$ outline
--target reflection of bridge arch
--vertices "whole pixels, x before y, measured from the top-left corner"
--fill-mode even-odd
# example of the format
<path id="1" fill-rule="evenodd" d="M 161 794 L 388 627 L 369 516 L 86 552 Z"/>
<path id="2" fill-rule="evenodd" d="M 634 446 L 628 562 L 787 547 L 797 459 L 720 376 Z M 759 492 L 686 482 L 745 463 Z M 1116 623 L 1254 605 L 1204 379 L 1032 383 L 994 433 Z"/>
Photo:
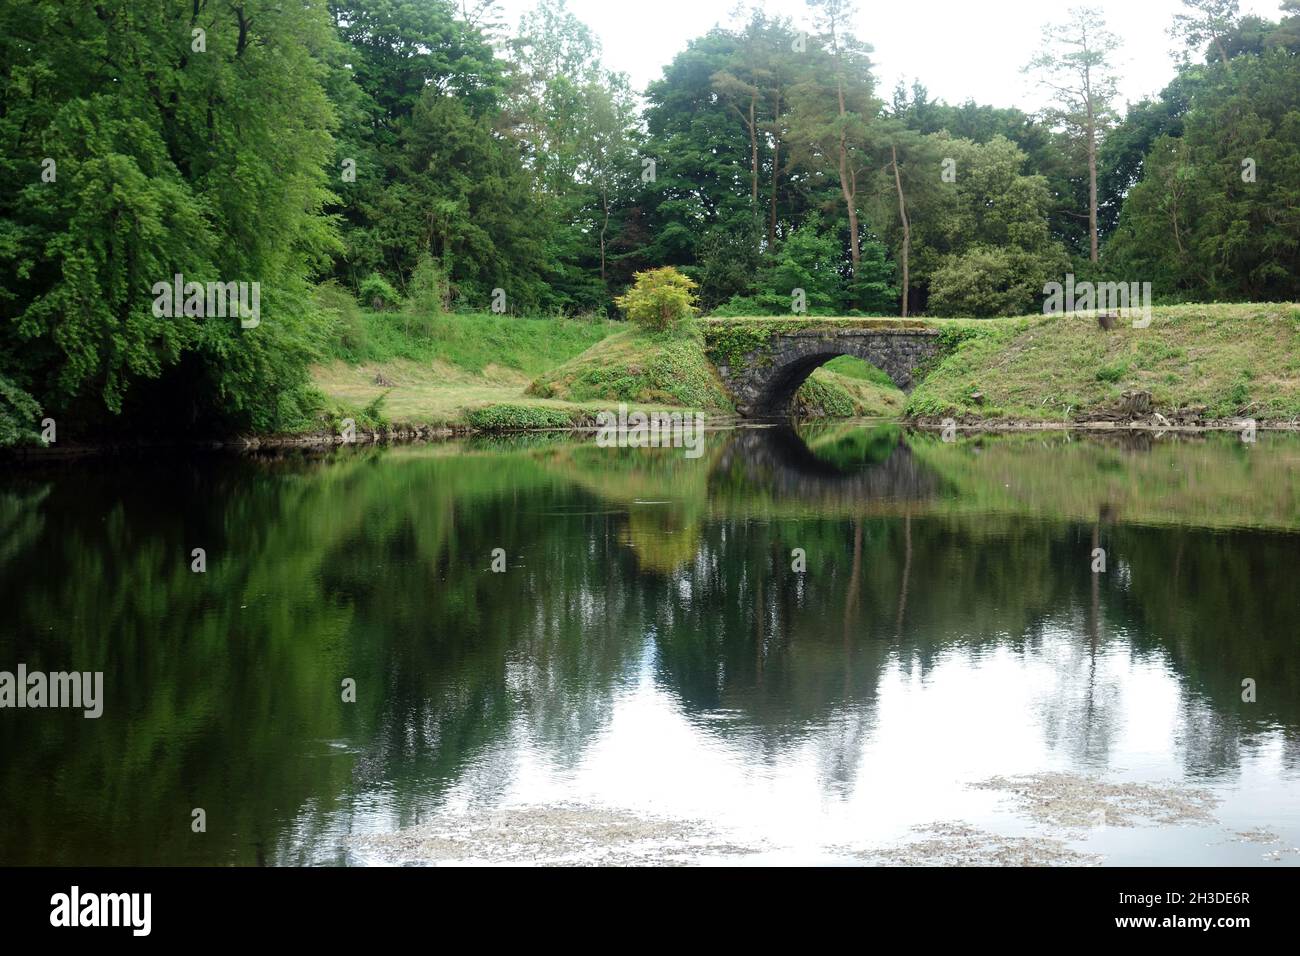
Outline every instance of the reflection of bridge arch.
<path id="1" fill-rule="evenodd" d="M 716 470 L 724 474 L 737 468 L 748 483 L 769 489 L 780 497 L 796 500 L 809 500 L 858 502 L 885 501 L 922 501 L 937 497 L 941 484 L 940 477 L 916 458 L 899 433 L 896 444 L 884 460 L 846 471 L 817 456 L 792 428 L 781 426 L 769 428 L 739 428 L 720 459 Z"/>
<path id="2" fill-rule="evenodd" d="M 733 366 L 718 365 L 719 374 L 731 393 L 740 414 L 749 417 L 783 417 L 789 414 L 794 394 L 816 368 L 841 355 L 857 357 L 883 370 L 900 389 L 908 390 L 914 385 L 913 374 L 919 365 L 939 353 L 938 330 L 930 327 L 876 328 L 827 324 L 790 330 L 773 331 L 764 348 L 750 353 Z"/>

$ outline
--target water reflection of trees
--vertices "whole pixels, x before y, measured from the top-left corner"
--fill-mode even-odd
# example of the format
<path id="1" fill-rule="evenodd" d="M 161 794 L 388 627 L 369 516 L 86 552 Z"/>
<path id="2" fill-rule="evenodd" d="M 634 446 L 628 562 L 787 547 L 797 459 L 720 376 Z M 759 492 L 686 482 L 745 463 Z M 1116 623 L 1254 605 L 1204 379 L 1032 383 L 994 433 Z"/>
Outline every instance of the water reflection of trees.
<path id="1" fill-rule="evenodd" d="M 918 475 L 911 455 L 901 482 L 861 498 L 863 513 L 890 507 L 901 517 L 799 517 L 797 505 L 772 494 L 768 521 L 719 519 L 702 537 L 696 564 L 715 577 L 691 592 L 729 598 L 677 609 L 678 619 L 658 629 L 665 681 L 694 709 L 735 708 L 750 716 L 749 726 L 729 724 L 768 759 L 804 732 L 838 733 L 840 716 L 871 707 L 881 670 L 895 660 L 927 671 L 945 651 L 1005 644 L 1027 659 L 1067 647 L 1065 659 L 1053 658 L 1054 687 L 1034 688 L 1047 744 L 1088 765 L 1104 767 L 1126 719 L 1142 720 L 1144 708 L 1122 667 L 1127 661 L 1173 672 L 1184 700 L 1177 739 L 1169 741 L 1190 774 L 1232 774 L 1239 769 L 1241 739 L 1281 728 L 1290 740 L 1296 734 L 1300 683 L 1289 636 L 1300 605 L 1283 578 L 1297 556 L 1294 535 L 1123 524 L 1109 500 L 1109 484 L 1095 486 L 1093 520 L 963 512 L 943 499 L 968 476 Z M 1093 454 L 1100 474 L 1124 477 L 1132 468 L 1181 472 L 1185 478 L 1154 496 L 1157 508 L 1201 514 L 1203 496 L 1185 479 L 1208 471 L 1219 454 L 1229 471 L 1244 464 L 1237 446 L 1212 442 L 1138 448 L 1109 445 L 1071 449 L 1073 477 Z M 837 502 L 846 477 L 807 467 L 780 442 L 762 442 L 763 433 L 751 433 L 722 454 L 726 495 L 741 496 L 746 483 L 785 494 L 802 483 L 803 500 Z M 1057 461 L 1053 444 L 1034 456 L 1022 442 L 1019 479 L 1043 499 Z M 1275 694 L 1252 705 L 1240 701 L 1240 679 L 1265 672 Z M 1258 485 L 1266 519 L 1285 512 L 1275 481 Z M 810 574 L 791 574 L 789 550 L 806 548 Z M 1109 572 L 1091 574 L 1091 552 L 1101 545 L 1108 551 Z M 1285 479 L 1275 462 L 1245 461 L 1254 473 Z M 829 764 L 851 766 L 856 739 Z M 983 444 L 965 449 L 968 456 L 986 452 Z M 1158 449 L 1157 463 L 1139 458 Z"/>
<path id="2" fill-rule="evenodd" d="M 99 722 L 68 714 L 10 713 L 0 725 L 0 803 L 20 810 L 25 825 L 0 832 L 3 862 L 307 862 L 335 816 L 354 812 L 358 795 L 381 794 L 394 823 L 415 822 L 458 780 L 495 794 L 509 784 L 522 748 L 534 748 L 561 770 L 577 766 L 646 662 L 691 720 L 724 709 L 738 718 L 708 725 L 757 762 L 774 762 L 795 747 L 814 745 L 824 786 L 841 789 L 854 779 L 872 727 L 882 678 L 893 666 L 924 676 L 946 659 L 1003 646 L 1028 662 L 1067 646 L 1050 686 L 1031 688 L 1047 744 L 1077 760 L 1105 767 L 1130 703 L 1112 651 L 1171 670 L 1183 695 L 1176 749 L 1189 774 L 1234 774 L 1247 741 L 1283 729 L 1285 766 L 1299 767 L 1300 681 L 1293 642 L 1300 592 L 1289 584 L 1299 548 L 1295 534 L 1140 524 L 1123 482 L 1133 470 L 1208 475 L 1214 450 L 1153 448 L 1131 463 L 1114 449 L 1040 449 L 1022 442 L 1011 470 L 997 443 L 952 448 L 880 432 L 862 440 L 838 435 L 816 465 L 793 447 L 714 441 L 707 459 L 545 442 L 514 451 L 430 449 L 344 455 L 334 459 L 124 465 L 9 480 L 0 494 L 0 518 L 7 528 L 0 582 L 2 659 L 35 668 L 105 670 L 110 700 Z M 1271 518 L 1286 514 L 1266 466 L 1231 448 L 1223 470 L 1251 467 Z M 189 808 L 205 806 L 210 830 L 201 843 L 189 831 Z M 208 574 L 189 572 L 189 548 L 208 548 Z M 341 678 L 357 679 L 358 703 L 339 705 Z M 509 573 L 489 572 L 492 547 L 507 549 Z M 1090 552 L 1107 548 L 1108 573 L 1090 574 Z M 1242 677 L 1258 681 L 1258 703 L 1240 702 Z M 807 552 L 807 573 L 792 571 L 792 548 Z M 1069 502 L 1057 515 L 1038 504 Z M 1200 491 L 1184 493 L 1201 514 Z"/>
<path id="3" fill-rule="evenodd" d="M 216 461 L 203 466 L 145 465 L 79 472 L 53 483 L 40 503 L 43 530 L 5 563 L 0 597 L 12 611 L 0 626 L 2 657 L 34 668 L 105 670 L 106 714 L 94 722 L 69 713 L 17 712 L 0 724 L 0 803 L 21 810 L 25 826 L 0 833 L 0 859 L 9 862 L 301 862 L 302 844 L 358 792 L 381 793 L 395 822 L 410 822 L 473 760 L 522 724 L 547 739 L 550 754 L 572 761 L 610 710 L 609 688 L 637 651 L 622 626 L 637 595 L 623 584 L 636 573 L 611 521 L 528 460 L 431 458 L 400 463 L 358 454 L 336 463 Z M 497 576 L 487 570 L 495 543 L 508 548 L 511 572 Z M 200 840 L 189 829 L 193 806 L 207 810 L 209 831 Z M 195 545 L 207 548 L 208 573 L 191 573 L 189 551 Z M 347 676 L 357 681 L 357 703 L 341 704 L 340 681 Z"/>

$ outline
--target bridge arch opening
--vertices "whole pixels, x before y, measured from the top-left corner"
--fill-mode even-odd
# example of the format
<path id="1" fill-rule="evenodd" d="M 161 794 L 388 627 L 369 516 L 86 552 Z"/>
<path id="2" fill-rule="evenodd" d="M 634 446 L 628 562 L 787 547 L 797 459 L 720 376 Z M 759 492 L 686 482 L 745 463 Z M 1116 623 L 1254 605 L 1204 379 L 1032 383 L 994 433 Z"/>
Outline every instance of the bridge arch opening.
<path id="1" fill-rule="evenodd" d="M 795 412 L 795 395 L 815 370 L 837 359 L 846 357 L 858 360 L 870 369 L 880 373 L 902 391 L 907 391 L 911 384 L 910 374 L 892 374 L 851 349 L 832 347 L 822 351 L 800 355 L 782 364 L 774 365 L 770 371 L 770 375 L 752 407 L 751 415 L 766 418 L 788 418 Z M 873 380 L 877 376 L 861 376 Z"/>
<path id="2" fill-rule="evenodd" d="M 902 390 L 887 372 L 867 359 L 855 354 L 844 354 L 833 358 L 824 364 L 821 368 L 849 381 L 867 383 L 884 388 Z"/>

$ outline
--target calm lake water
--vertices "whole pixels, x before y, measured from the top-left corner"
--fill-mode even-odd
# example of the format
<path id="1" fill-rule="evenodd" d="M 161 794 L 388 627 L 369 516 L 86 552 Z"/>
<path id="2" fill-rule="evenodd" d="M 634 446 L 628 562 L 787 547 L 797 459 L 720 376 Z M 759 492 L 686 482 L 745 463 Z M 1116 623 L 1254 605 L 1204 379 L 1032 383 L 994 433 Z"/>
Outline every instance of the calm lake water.
<path id="1" fill-rule="evenodd" d="M 104 671 L 104 715 L 88 720 L 78 711 L 0 709 L 0 864 L 574 862 L 1102 863 L 1297 865 L 1300 845 L 1300 443 L 1292 434 L 1092 441 L 1060 434 L 942 440 L 884 423 L 709 432 L 701 458 L 672 449 L 610 449 L 573 435 L 254 457 L 152 458 L 9 467 L 0 479 L 0 670 Z M 206 573 L 191 571 L 192 548 L 206 549 Z"/>

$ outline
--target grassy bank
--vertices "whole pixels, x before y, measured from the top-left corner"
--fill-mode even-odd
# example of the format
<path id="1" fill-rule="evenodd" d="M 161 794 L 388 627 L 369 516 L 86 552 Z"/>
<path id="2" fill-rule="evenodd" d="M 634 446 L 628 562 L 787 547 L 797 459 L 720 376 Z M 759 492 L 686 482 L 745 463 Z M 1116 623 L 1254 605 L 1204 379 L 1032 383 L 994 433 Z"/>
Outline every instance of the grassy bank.
<path id="1" fill-rule="evenodd" d="M 731 403 L 716 372 L 705 356 L 702 338 L 694 330 L 685 329 L 656 333 L 626 328 L 561 365 L 538 376 L 528 390 L 531 395 L 570 402 L 630 403 L 671 405 L 697 409 L 732 412 Z"/>
<path id="2" fill-rule="evenodd" d="M 655 403 L 731 413 L 733 409 L 715 369 L 703 336 L 694 331 L 677 330 L 658 334 L 629 329 L 600 342 L 563 365 L 539 377 L 530 388 L 530 395 L 579 402 Z M 846 355 L 815 371 L 796 396 L 799 415 L 806 417 L 896 416 L 902 412 L 904 397 L 883 372 Z"/>
<path id="3" fill-rule="evenodd" d="M 1134 393 L 1150 393 L 1150 410 L 1172 420 L 1199 421 L 1249 417 L 1272 423 L 1300 419 L 1300 306 L 1292 304 L 1217 304 L 1156 307 L 1148 328 L 1134 328 L 1124 321 L 1108 332 L 1099 328 L 1096 318 L 1088 315 L 1040 316 L 988 324 L 965 323 L 950 354 L 923 378 L 906 403 L 909 416 L 1038 421 L 1085 421 L 1132 417 Z"/>
<path id="4" fill-rule="evenodd" d="M 335 330 L 324 358 L 312 368 L 313 381 L 326 398 L 326 417 L 332 421 L 351 416 L 362 426 L 373 427 L 395 423 L 450 427 L 505 428 L 560 427 L 594 414 L 595 408 L 528 395 L 527 388 L 537 375 L 562 363 L 620 329 L 619 324 L 558 319 L 529 319 L 493 314 L 412 315 L 400 312 L 377 312 L 360 309 L 343 294 L 325 290 L 322 303 L 335 317 Z"/>
<path id="5" fill-rule="evenodd" d="M 697 330 L 688 327 L 660 333 L 648 332 L 623 323 L 521 318 L 489 314 L 419 315 L 361 310 L 338 290 L 321 290 L 323 304 L 335 317 L 335 328 L 325 358 L 313 367 L 313 381 L 327 401 L 323 420 L 334 430 L 343 418 L 352 418 L 362 427 L 413 425 L 495 431 L 563 427 L 590 422 L 597 412 L 623 402 L 642 409 L 691 409 L 725 417 L 735 412 Z M 802 416 L 898 416 L 905 399 L 883 373 L 855 359 L 843 357 L 816 371 L 797 396 Z"/>
<path id="6" fill-rule="evenodd" d="M 1178 423 L 1253 418 L 1265 423 L 1300 420 L 1300 305 L 1250 304 L 1157 307 L 1146 329 L 1122 322 L 1107 332 L 1089 315 L 1036 316 L 1017 319 L 938 321 L 944 352 L 909 397 L 898 391 L 880 370 L 843 356 L 814 372 L 795 398 L 800 417 L 908 416 L 921 419 L 952 417 L 968 421 L 1083 422 L 1160 415 Z M 337 325 L 327 357 L 312 370 L 316 386 L 325 394 L 330 422 L 351 416 L 362 426 L 409 424 L 500 430 L 561 427 L 590 421 L 596 412 L 621 402 L 647 409 L 691 409 L 727 416 L 734 410 L 713 365 L 720 347 L 743 351 L 754 346 L 750 338 L 771 335 L 772 320 L 722 328 L 703 321 L 699 328 L 650 333 L 621 323 L 519 318 L 487 314 L 421 316 L 363 311 L 344 301 L 336 307 Z"/>

